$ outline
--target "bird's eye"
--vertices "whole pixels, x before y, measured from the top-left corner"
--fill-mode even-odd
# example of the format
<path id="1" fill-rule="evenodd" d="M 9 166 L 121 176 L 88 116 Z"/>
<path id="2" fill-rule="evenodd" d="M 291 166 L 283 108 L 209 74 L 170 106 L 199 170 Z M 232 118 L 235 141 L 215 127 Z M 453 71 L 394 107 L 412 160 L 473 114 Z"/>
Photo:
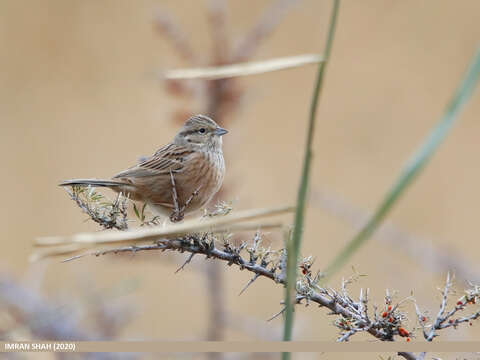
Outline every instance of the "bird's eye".
<path id="1" fill-rule="evenodd" d="M 203 134 L 207 131 L 206 130 L 205 128 L 201 128 L 200 130 L 199 128 L 199 133 Z"/>

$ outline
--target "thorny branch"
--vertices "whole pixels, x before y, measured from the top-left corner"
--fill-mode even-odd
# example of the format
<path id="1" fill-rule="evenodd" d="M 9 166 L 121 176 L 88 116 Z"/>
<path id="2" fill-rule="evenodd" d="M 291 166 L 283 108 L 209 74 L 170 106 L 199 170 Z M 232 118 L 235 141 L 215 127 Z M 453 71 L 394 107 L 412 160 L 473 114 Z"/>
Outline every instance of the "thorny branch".
<path id="1" fill-rule="evenodd" d="M 94 191 L 93 187 L 72 186 L 71 192 L 67 187 L 65 189 L 69 195 L 77 204 L 91 219 L 106 229 L 113 229 L 124 230 L 128 229 L 127 216 L 127 204 L 128 198 L 121 194 L 117 195 L 116 200 L 112 202 L 107 200 L 104 196 Z"/>
<path id="2" fill-rule="evenodd" d="M 349 294 L 347 287 L 362 275 L 357 274 L 347 279 L 343 279 L 340 293 L 330 288 L 322 288 L 318 284 L 322 276 L 320 272 L 312 274 L 313 257 L 308 256 L 300 264 L 301 273 L 296 283 L 295 303 L 308 305 L 313 302 L 330 310 L 329 314 L 338 316 L 333 324 L 341 331 L 336 341 L 341 342 L 349 341 L 352 336 L 360 332 L 367 332 L 382 341 L 394 341 L 395 336 L 405 337 L 408 342 L 413 336 L 413 332 L 406 329 L 407 316 L 398 307 L 410 297 L 393 305 L 388 288 L 386 292 L 384 309 L 378 310 L 377 304 L 373 305 L 373 311 L 369 310 L 369 289 L 361 289 L 358 300 L 354 300 Z M 97 256 L 106 254 L 154 250 L 188 252 L 189 256 L 177 272 L 183 269 L 196 254 L 204 255 L 208 258 L 218 259 L 252 272 L 254 276 L 239 293 L 241 294 L 256 280 L 261 276 L 269 278 L 280 284 L 286 285 L 286 265 L 287 251 L 283 249 L 276 251 L 263 248 L 261 233 L 257 230 L 250 246 L 245 240 L 238 247 L 229 243 L 229 236 L 224 235 L 222 244 L 218 246 L 219 239 L 212 233 L 203 232 L 183 235 L 172 239 L 163 237 L 150 244 L 134 245 L 94 252 Z M 428 317 L 423 314 L 415 303 L 417 318 L 426 340 L 431 342 L 439 330 L 449 327 L 454 327 L 467 322 L 471 325 L 473 320 L 480 318 L 480 310 L 471 314 L 455 318 L 456 314 L 461 311 L 468 305 L 477 303 L 480 292 L 480 287 L 472 284 L 463 297 L 458 300 L 455 307 L 447 312 L 447 302 L 452 284 L 449 273 L 442 294 L 442 299 L 438 316 L 427 326 Z M 115 202 L 104 201 L 104 197 L 89 188 L 83 189 L 73 188 L 70 194 L 80 207 L 97 222 L 108 229 L 111 224 L 126 224 L 126 198 L 120 202 L 120 195 Z M 231 210 L 231 206 L 225 203 L 219 203 L 212 212 L 206 212 L 204 217 L 227 215 Z M 180 208 L 176 195 L 175 182 L 172 174 L 172 194 L 175 207 L 174 214 L 181 214 L 195 194 Z M 399 352 L 398 355 L 410 360 L 423 360 L 426 353 L 415 354 L 408 352 Z M 136 210 L 137 217 L 145 224 L 144 206 L 140 212 Z M 285 303 L 282 309 L 267 321 L 273 320 L 285 312 Z M 67 261 L 79 258 L 85 254 L 67 259 Z M 210 337 L 218 337 L 213 332 Z M 212 327 L 209 331 L 217 331 Z"/>
<path id="3" fill-rule="evenodd" d="M 468 322 L 470 326 L 473 325 L 472 321 L 480 318 L 480 309 L 474 312 L 463 316 L 456 316 L 458 312 L 462 312 L 471 305 L 477 304 L 480 300 L 480 286 L 471 284 L 469 289 L 465 290 L 465 294 L 456 301 L 455 305 L 451 310 L 447 311 L 447 304 L 448 298 L 451 292 L 452 281 L 450 273 L 448 273 L 445 285 L 442 291 L 442 298 L 439 311 L 434 320 L 428 325 L 428 316 L 420 311 L 419 307 L 416 305 L 416 309 L 417 319 L 422 329 L 424 337 L 427 341 L 431 341 L 438 335 L 436 331 L 450 327 L 457 328 L 459 324 Z"/>
<path id="4" fill-rule="evenodd" d="M 340 292 L 330 288 L 325 288 L 318 285 L 322 276 L 322 272 L 312 273 L 313 258 L 309 255 L 300 262 L 301 275 L 297 278 L 295 304 L 308 304 L 313 302 L 330 310 L 329 314 L 338 316 L 333 324 L 341 331 L 336 341 L 341 342 L 349 341 L 352 336 L 360 332 L 367 332 L 382 341 L 394 341 L 395 336 L 403 337 L 410 341 L 414 330 L 407 330 L 405 324 L 408 318 L 400 309 L 401 303 L 413 299 L 408 298 L 393 304 L 390 292 L 386 291 L 384 309 L 379 310 L 376 304 L 369 310 L 369 289 L 361 289 L 357 300 L 350 296 L 347 287 L 362 275 L 357 274 L 347 279 L 343 279 Z M 269 278 L 277 283 L 286 284 L 286 267 L 287 249 L 275 251 L 261 247 L 262 239 L 261 233 L 257 230 L 250 244 L 245 241 L 236 246 L 229 242 L 229 235 L 224 234 L 222 238 L 209 232 L 186 234 L 172 238 L 161 237 L 150 244 L 133 245 L 97 251 L 92 254 L 99 256 L 114 253 L 135 252 L 153 250 L 188 252 L 189 256 L 184 263 L 176 272 L 182 270 L 196 254 L 204 255 L 208 258 L 226 261 L 228 265 L 236 265 L 255 274 L 239 293 L 241 294 L 255 281 L 261 276 Z M 472 326 L 472 321 L 480 318 L 480 310 L 463 316 L 456 315 L 468 306 L 479 302 L 480 286 L 472 284 L 451 310 L 447 310 L 447 301 L 451 292 L 452 280 L 449 272 L 442 294 L 440 309 L 434 320 L 428 325 L 428 318 L 415 303 L 417 318 L 426 340 L 431 342 L 439 330 L 450 327 L 454 327 L 467 322 Z M 90 188 L 82 188 L 74 187 L 69 194 L 92 219 L 107 228 L 127 223 L 126 212 L 126 198 L 117 197 L 116 202 L 107 202 L 102 195 L 96 193 Z M 178 202 L 173 175 L 171 175 L 173 201 L 175 205 L 174 214 L 181 215 L 193 196 L 180 208 Z M 210 213 L 205 213 L 206 217 L 229 214 L 231 206 L 222 202 Z M 417 357 L 409 352 L 399 354 L 408 359 L 420 359 L 424 357 L 423 352 Z M 285 306 L 269 320 L 270 321 L 284 313 Z M 145 222 L 144 206 L 139 217 Z M 67 261 L 79 258 L 85 254 L 67 259 Z M 136 209 L 137 217 L 140 212 Z"/>
<path id="5" fill-rule="evenodd" d="M 312 257 L 306 257 L 300 264 L 301 273 L 297 279 L 295 303 L 307 306 L 311 303 L 315 303 L 330 310 L 329 315 L 337 315 L 334 325 L 340 330 L 339 342 L 347 341 L 355 334 L 361 332 L 367 332 L 381 341 L 394 341 L 395 336 L 403 337 L 409 342 L 413 335 L 413 330 L 406 330 L 407 315 L 399 309 L 403 303 L 412 299 L 410 297 L 394 303 L 387 288 L 384 303 L 380 308 L 375 305 L 370 310 L 369 305 L 369 289 L 361 289 L 359 297 L 355 300 L 348 292 L 348 285 L 357 280 L 361 275 L 356 273 L 351 277 L 342 281 L 340 293 L 334 289 L 318 286 L 319 282 L 322 277 L 322 272 L 317 272 L 314 276 L 311 269 L 313 262 Z M 286 285 L 286 278 L 283 270 L 287 253 L 285 249 L 275 251 L 261 247 L 261 234 L 257 232 L 250 247 L 247 242 L 243 242 L 237 246 L 232 245 L 226 236 L 220 239 L 210 233 L 191 234 L 171 239 L 161 238 L 150 244 L 127 246 L 89 253 L 98 256 L 102 255 L 155 250 L 186 252 L 190 255 L 183 267 L 187 264 L 193 255 L 204 255 L 208 258 L 224 261 L 230 266 L 235 265 L 241 270 L 246 270 L 254 273 L 254 279 L 261 277 L 269 278 L 279 284 Z M 447 299 L 451 285 L 451 279 L 449 274 L 443 294 L 440 310 L 429 332 L 425 331 L 427 318 L 417 310 L 417 317 L 424 330 L 425 338 L 431 342 L 437 331 L 452 326 L 456 328 L 459 324 L 472 321 L 480 317 L 480 310 L 468 316 L 452 319 L 457 312 L 463 310 L 467 305 L 478 303 L 480 294 L 480 286 L 472 285 L 458 301 L 456 307 L 447 312 Z M 272 319 L 284 313 L 282 308 Z M 66 261 L 80 258 L 77 256 Z"/>

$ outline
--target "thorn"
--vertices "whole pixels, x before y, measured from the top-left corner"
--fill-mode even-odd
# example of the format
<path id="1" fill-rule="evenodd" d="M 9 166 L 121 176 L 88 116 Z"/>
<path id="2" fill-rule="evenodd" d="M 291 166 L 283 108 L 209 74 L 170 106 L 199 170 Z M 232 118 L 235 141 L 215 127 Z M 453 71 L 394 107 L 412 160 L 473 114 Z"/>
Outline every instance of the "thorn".
<path id="1" fill-rule="evenodd" d="M 70 257 L 61 261 L 63 263 L 72 261 L 86 256 L 87 254 L 83 253 L 85 254 L 81 254 Z"/>
<path id="2" fill-rule="evenodd" d="M 191 253 L 190 255 L 182 265 L 182 266 L 178 268 L 175 272 L 175 274 L 184 269 L 185 266 L 189 263 L 190 263 L 190 262 L 195 254 L 196 253 Z"/>
<path id="3" fill-rule="evenodd" d="M 260 276 L 258 273 L 250 280 L 249 281 L 240 292 L 238 295 L 239 297 L 255 280 Z"/>
<path id="4" fill-rule="evenodd" d="M 269 322 L 285 312 L 286 308 L 285 306 L 281 311 L 272 316 L 271 318 L 267 319 L 267 322 Z"/>

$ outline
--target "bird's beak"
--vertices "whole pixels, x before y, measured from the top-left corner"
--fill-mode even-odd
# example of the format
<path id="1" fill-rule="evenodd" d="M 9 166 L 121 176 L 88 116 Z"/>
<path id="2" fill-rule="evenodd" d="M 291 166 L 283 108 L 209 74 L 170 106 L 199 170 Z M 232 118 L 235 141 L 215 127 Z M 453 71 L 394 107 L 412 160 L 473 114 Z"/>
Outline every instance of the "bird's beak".
<path id="1" fill-rule="evenodd" d="M 227 134 L 228 132 L 227 130 L 220 127 L 217 127 L 214 132 L 216 134 L 214 135 L 221 136 Z"/>

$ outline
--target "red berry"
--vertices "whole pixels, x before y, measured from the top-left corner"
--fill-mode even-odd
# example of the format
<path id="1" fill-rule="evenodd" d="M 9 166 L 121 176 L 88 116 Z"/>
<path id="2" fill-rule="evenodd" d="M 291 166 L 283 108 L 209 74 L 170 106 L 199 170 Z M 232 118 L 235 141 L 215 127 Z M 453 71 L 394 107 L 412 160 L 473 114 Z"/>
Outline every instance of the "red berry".
<path id="1" fill-rule="evenodd" d="M 383 312 L 382 315 L 383 318 L 387 317 L 387 312 Z"/>
<path id="2" fill-rule="evenodd" d="M 461 306 L 459 305 L 463 305 L 463 302 L 462 301 L 458 301 L 457 304 L 457 305 Z"/>
<path id="3" fill-rule="evenodd" d="M 392 306 L 390 304 L 388 307 L 388 311 L 391 311 L 392 310 Z"/>
<path id="4" fill-rule="evenodd" d="M 401 327 L 397 330 L 399 331 L 399 335 L 403 337 L 407 337 L 409 336 L 409 332 L 403 328 Z"/>
<path id="5" fill-rule="evenodd" d="M 391 317 L 387 320 L 391 323 L 393 322 L 393 318 Z"/>
<path id="6" fill-rule="evenodd" d="M 451 324 L 455 321 L 452 319 L 450 319 L 449 322 Z"/>
<path id="7" fill-rule="evenodd" d="M 408 342 L 410 342 L 411 339 L 409 337 L 405 340 Z"/>

